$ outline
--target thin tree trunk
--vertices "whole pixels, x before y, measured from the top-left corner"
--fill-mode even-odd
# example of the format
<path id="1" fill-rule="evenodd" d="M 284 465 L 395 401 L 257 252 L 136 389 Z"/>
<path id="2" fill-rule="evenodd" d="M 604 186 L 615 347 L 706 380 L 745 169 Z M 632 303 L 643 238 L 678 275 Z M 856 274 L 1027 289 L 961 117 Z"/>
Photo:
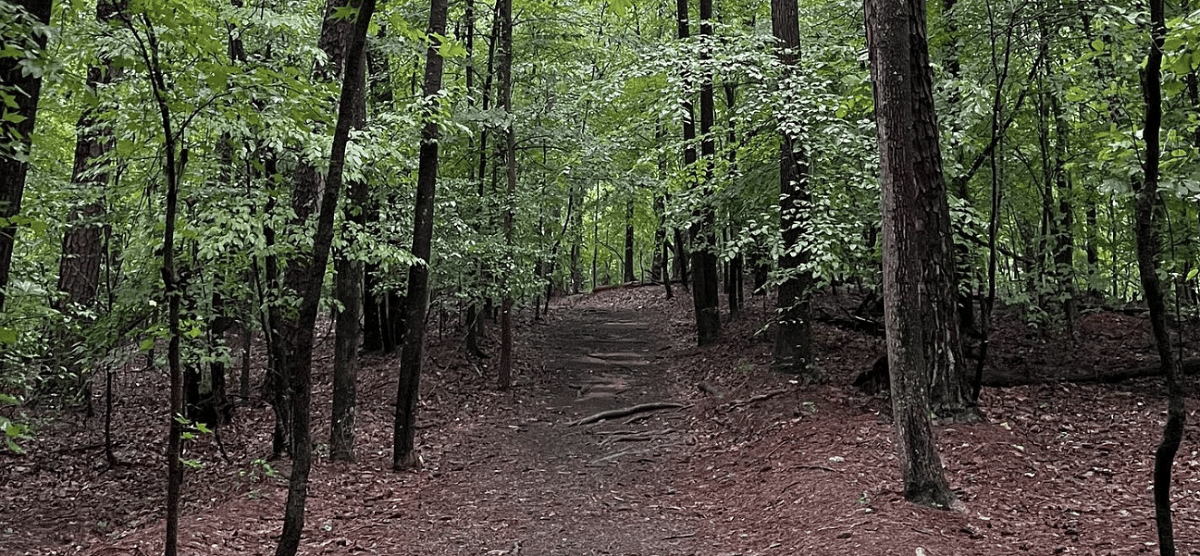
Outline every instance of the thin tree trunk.
<path id="1" fill-rule="evenodd" d="M 366 35 L 376 4 L 375 0 L 361 0 L 352 30 L 346 36 L 344 75 L 325 186 L 321 202 L 309 265 L 290 265 L 287 274 L 300 276 L 288 281 L 302 285 L 295 290 L 302 296 L 295 320 L 283 324 L 286 349 L 287 360 L 283 361 L 292 388 L 293 446 L 293 463 L 285 509 L 283 528 L 275 556 L 294 556 L 298 548 L 304 520 L 308 481 L 312 460 L 312 450 L 310 434 L 310 412 L 312 357 L 315 328 L 325 271 L 331 250 L 337 201 L 342 188 L 347 146 L 354 116 L 356 99 L 362 94 Z"/>
<path id="2" fill-rule="evenodd" d="M 182 445 L 183 383 L 180 358 L 180 321 L 182 289 L 176 268 L 174 249 L 180 170 L 186 163 L 186 149 L 180 149 L 179 141 L 182 134 L 175 134 L 163 70 L 160 63 L 158 37 L 148 16 L 143 14 L 144 38 L 129 18 L 123 15 L 124 22 L 137 41 L 140 55 L 146 67 L 147 75 L 159 114 L 165 154 L 164 168 L 167 184 L 165 205 L 161 277 L 164 283 L 164 294 L 168 301 L 168 344 L 169 402 L 167 452 L 167 480 L 166 518 L 164 555 L 175 556 L 178 552 L 179 510 L 183 480 Z"/>
<path id="3" fill-rule="evenodd" d="M 409 270 L 407 301 L 407 332 L 404 338 L 393 435 L 393 469 L 398 470 L 420 466 L 420 458 L 414 448 L 417 406 L 429 299 L 429 267 L 431 256 L 434 221 L 434 204 L 438 171 L 439 134 L 435 111 L 431 108 L 423 115 L 426 120 L 419 149 L 417 194 L 414 211 L 413 254 L 423 262 L 411 266 Z M 428 102 L 433 102 L 442 86 L 444 60 L 439 53 L 440 41 L 434 40 L 427 49 L 423 93 Z M 433 37 L 444 35 L 447 22 L 447 0 L 431 0 L 428 36 Z"/>
<path id="4" fill-rule="evenodd" d="M 712 132 L 715 108 L 712 72 L 707 71 L 701 76 L 700 97 L 700 122 L 701 156 L 704 167 L 703 182 L 697 186 L 703 191 L 703 206 L 698 208 L 691 235 L 694 243 L 692 254 L 693 264 L 693 295 L 698 345 L 709 345 L 719 338 L 721 325 L 719 303 L 719 280 L 716 244 L 715 212 L 709 197 L 712 191 L 715 142 Z M 713 37 L 713 0 L 700 0 L 700 37 Z M 701 48 L 700 58 L 702 63 L 711 58 L 710 46 Z"/>
<path id="5" fill-rule="evenodd" d="M 1155 204 L 1159 202 L 1160 144 L 1162 117 L 1161 68 L 1163 56 L 1162 51 L 1166 33 L 1163 0 L 1149 0 L 1150 14 L 1149 29 L 1152 41 L 1142 81 L 1145 110 L 1144 139 L 1146 143 L 1142 182 L 1135 186 L 1135 222 L 1138 268 L 1149 311 L 1151 324 L 1168 392 L 1168 410 L 1161 441 L 1155 452 L 1154 473 L 1155 516 L 1161 556 L 1174 556 L 1176 552 L 1174 540 L 1170 493 L 1173 462 L 1182 441 L 1186 419 L 1185 395 L 1178 367 L 1172 353 L 1162 284 L 1158 276 L 1158 255 L 1160 244 L 1156 226 Z"/>

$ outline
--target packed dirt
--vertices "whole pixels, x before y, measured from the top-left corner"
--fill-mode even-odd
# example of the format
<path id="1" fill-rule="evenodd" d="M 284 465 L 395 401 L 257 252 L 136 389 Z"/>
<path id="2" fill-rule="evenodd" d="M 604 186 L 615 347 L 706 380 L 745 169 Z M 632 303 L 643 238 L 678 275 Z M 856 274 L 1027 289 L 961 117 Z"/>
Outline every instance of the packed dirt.
<path id="1" fill-rule="evenodd" d="M 468 359 L 451 324 L 433 340 L 423 382 L 418 442 L 425 465 L 419 472 L 389 471 L 396 358 L 367 355 L 360 376 L 357 463 L 330 464 L 322 444 L 314 467 L 302 554 L 463 555 L 735 555 L 850 554 L 854 555 L 1145 554 L 1157 552 L 1150 487 L 1152 462 L 1166 407 L 1159 378 L 1106 383 L 1055 382 L 1054 377 L 1142 366 L 1155 357 L 1145 322 L 1135 316 L 1099 312 L 1082 317 L 1074 335 L 1031 330 L 1013 315 L 999 319 L 992 371 L 1037 377 L 1040 384 L 983 390 L 984 423 L 937 427 L 947 477 L 968 509 L 960 513 L 911 506 L 902 498 L 887 401 L 850 386 L 883 350 L 880 338 L 824 324 L 815 327 L 825 383 L 804 386 L 768 370 L 770 346 L 761 330 L 771 312 L 768 300 L 753 297 L 713 347 L 695 348 L 688 296 L 666 300 L 660 288 L 619 289 L 557 301 L 543 320 L 526 318 L 519 332 L 517 385 L 508 392 L 495 391 L 490 359 Z M 164 379 L 159 371 L 125 369 L 115 375 L 113 431 L 119 465 L 110 468 L 103 454 L 103 420 L 74 412 L 36 411 L 37 431 L 25 455 L 0 453 L 0 555 L 152 555 L 162 553 Z M 235 423 L 191 442 L 181 545 L 183 555 L 273 555 L 286 493 L 287 461 L 269 461 L 270 410 L 251 401 L 238 409 Z M 1174 490 L 1176 534 L 1181 554 L 1200 554 L 1200 459 L 1193 427 L 1189 427 L 1176 467 Z M 320 443 L 328 432 L 330 331 L 321 330 L 323 355 L 318 361 L 314 433 Z M 851 307 L 854 300 L 844 293 L 821 300 L 828 307 Z M 584 418 L 622 408 L 630 413 L 590 422 Z"/>

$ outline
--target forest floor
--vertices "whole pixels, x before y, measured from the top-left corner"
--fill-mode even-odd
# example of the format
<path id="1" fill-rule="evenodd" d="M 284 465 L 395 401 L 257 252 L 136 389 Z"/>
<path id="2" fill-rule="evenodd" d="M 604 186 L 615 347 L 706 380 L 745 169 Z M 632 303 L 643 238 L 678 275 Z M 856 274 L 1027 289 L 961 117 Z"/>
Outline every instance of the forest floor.
<path id="1" fill-rule="evenodd" d="M 1073 335 L 1032 330 L 1014 316 L 999 318 L 989 375 L 1026 377 L 1041 384 L 982 390 L 983 423 L 938 426 L 937 435 L 948 478 L 967 507 L 965 513 L 924 509 L 906 503 L 902 497 L 887 400 L 862 393 L 850 383 L 884 351 L 877 337 L 821 324 L 815 327 L 825 383 L 803 386 L 768 370 L 770 346 L 759 332 L 770 313 L 765 300 L 752 297 L 715 346 L 695 349 L 688 294 L 666 301 L 660 288 L 619 289 L 556 301 L 543 320 L 526 319 L 519 328 L 517 384 L 508 393 L 494 390 L 492 360 L 467 360 L 456 334 L 432 339 L 419 412 L 422 470 L 398 473 L 389 470 L 396 358 L 367 355 L 360 373 L 357 464 L 330 463 L 325 444 L 318 445 L 301 554 L 462 555 L 852 555 L 1157 554 L 1150 486 L 1153 456 L 1166 410 L 1160 378 L 1142 378 L 1107 384 L 1053 380 L 1145 366 L 1155 357 L 1145 320 L 1108 311 L 1085 314 Z M 109 467 L 103 452 L 103 421 L 74 412 L 35 411 L 36 438 L 25 442 L 27 455 L 0 454 L 0 555 L 161 555 L 163 528 L 163 376 L 159 371 L 127 369 L 115 374 L 113 430 L 118 467 Z M 187 456 L 200 464 L 188 473 L 181 533 L 182 555 L 273 555 L 286 495 L 287 461 L 268 461 L 271 411 L 252 404 L 239 408 L 234 423 L 191 442 Z M 1180 554 L 1200 554 L 1200 459 L 1194 425 L 1189 428 L 1175 468 L 1175 524 Z M 324 442 L 328 428 L 331 352 L 329 330 L 323 330 L 314 407 L 315 441 Z M 677 405 L 588 424 L 571 423 L 594 413 L 650 403 Z M 856 301 L 845 293 L 820 299 L 821 308 L 836 313 Z"/>

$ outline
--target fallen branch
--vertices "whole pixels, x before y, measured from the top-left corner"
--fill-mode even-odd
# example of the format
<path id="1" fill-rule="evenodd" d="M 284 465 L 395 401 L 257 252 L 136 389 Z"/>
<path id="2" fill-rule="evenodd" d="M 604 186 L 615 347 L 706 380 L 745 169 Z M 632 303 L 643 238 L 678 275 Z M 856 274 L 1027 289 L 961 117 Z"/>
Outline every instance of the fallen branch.
<path id="1" fill-rule="evenodd" d="M 667 409 L 673 409 L 687 407 L 685 404 L 670 402 L 652 402 L 628 407 L 605 411 L 588 416 L 578 420 L 567 423 L 567 426 L 574 426 L 593 423 L 599 421 L 627 416 L 645 412 Z"/>
<path id="2" fill-rule="evenodd" d="M 728 408 L 731 409 L 770 399 L 793 392 L 793 388 L 784 388 L 757 395 L 756 395 L 744 400 L 735 400 L 728 403 Z"/>

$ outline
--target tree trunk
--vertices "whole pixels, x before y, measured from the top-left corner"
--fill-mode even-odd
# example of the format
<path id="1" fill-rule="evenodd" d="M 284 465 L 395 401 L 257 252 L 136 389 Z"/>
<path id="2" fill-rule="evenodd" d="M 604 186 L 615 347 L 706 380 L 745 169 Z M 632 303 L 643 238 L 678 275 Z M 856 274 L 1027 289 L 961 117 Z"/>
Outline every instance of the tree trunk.
<path id="1" fill-rule="evenodd" d="M 801 143 L 798 134 L 788 133 L 789 126 L 781 126 L 779 158 L 780 178 L 780 227 L 784 247 L 778 263 L 784 278 L 778 287 L 777 310 L 777 323 L 772 366 L 775 370 L 801 375 L 805 381 L 814 381 L 820 378 L 818 369 L 812 365 L 814 356 L 811 320 L 811 291 L 814 277 L 808 268 L 809 254 L 802 244 L 809 227 L 807 213 L 810 196 L 808 188 L 809 178 L 808 148 Z M 801 53 L 797 4 L 796 0 L 772 0 L 772 25 L 778 48 L 777 55 L 790 76 L 796 72 Z"/>
<path id="2" fill-rule="evenodd" d="M 912 14 L 913 4 L 910 0 L 868 0 L 865 5 L 866 26 L 875 100 L 881 166 L 884 304 L 889 365 L 898 451 L 906 498 L 914 503 L 939 507 L 949 507 L 955 500 L 943 473 L 930 422 L 926 343 L 923 319 L 905 317 L 921 314 L 923 271 L 925 245 L 917 236 L 921 226 L 930 218 L 929 207 L 918 200 L 922 192 L 914 170 L 916 142 L 912 135 L 918 125 L 915 119 L 910 17 L 924 17 L 924 13 Z"/>
<path id="3" fill-rule="evenodd" d="M 344 235 L 342 248 L 335 260 L 335 297 L 342 307 L 335 317 L 335 340 L 330 441 L 330 456 L 333 461 L 354 461 L 356 401 L 356 387 L 359 364 L 358 350 L 361 337 L 360 319 L 363 312 L 364 265 L 353 253 L 356 240 L 352 235 L 348 237 Z M 348 183 L 346 203 L 343 203 L 344 221 L 343 230 L 353 233 L 363 230 L 367 222 L 369 195 L 369 185 L 361 180 Z M 366 123 L 366 102 L 367 82 L 364 56 L 361 82 L 355 86 L 357 95 L 353 100 L 352 129 L 362 130 Z"/>
<path id="4" fill-rule="evenodd" d="M 19 64 L 25 56 L 2 56 L 0 60 L 0 88 L 14 96 L 16 105 L 10 113 L 8 106 L 3 111 L 14 116 L 0 118 L 0 223 L 0 283 L 0 311 L 4 310 L 5 294 L 8 283 L 17 228 L 12 219 L 20 212 L 28 165 L 28 157 L 40 97 L 41 75 L 25 75 Z M 16 0 L 15 5 L 26 10 L 39 24 L 49 24 L 52 0 Z M 30 45 L 12 45 L 20 48 L 36 48 L 39 52 L 45 48 L 45 34 L 37 33 L 29 37 Z"/>
<path id="5" fill-rule="evenodd" d="M 624 282 L 628 283 L 636 281 L 636 276 L 634 267 L 635 261 L 635 249 L 634 240 L 635 238 L 633 220 L 634 217 L 635 205 L 632 198 L 626 203 L 625 224 L 624 249 L 624 260 L 623 264 L 624 270 Z"/>
<path id="6" fill-rule="evenodd" d="M 704 206 L 698 210 L 698 219 L 692 230 L 694 245 L 692 254 L 693 264 L 693 291 L 694 307 L 697 323 L 697 335 L 698 345 L 707 345 L 716 341 L 720 334 L 719 285 L 718 260 L 716 249 L 715 213 L 709 196 L 712 192 L 715 140 L 712 134 L 715 108 L 714 104 L 713 75 L 707 71 L 701 78 L 700 97 L 700 117 L 701 157 L 704 164 L 704 178 L 700 187 L 704 194 Z M 713 5 L 712 0 L 700 0 L 700 36 L 712 36 Z M 707 47 L 701 50 L 701 63 L 711 58 L 711 53 Z"/>
<path id="7" fill-rule="evenodd" d="M 280 368 L 287 369 L 291 392 L 293 428 L 292 441 L 293 464 L 285 507 L 284 524 L 275 556 L 295 556 L 303 529 L 309 472 L 311 468 L 310 408 L 312 357 L 315 327 L 324 277 L 333 239 L 333 228 L 338 197 L 342 188 L 347 146 L 358 97 L 362 94 L 366 36 L 370 21 L 375 9 L 375 0 L 361 0 L 352 30 L 346 34 L 344 74 L 325 187 L 321 200 L 311 257 L 307 265 L 293 264 L 288 267 L 289 282 L 296 284 L 301 300 L 295 317 L 282 323 L 281 339 L 286 343 L 278 352 L 286 357 Z"/>
<path id="8" fill-rule="evenodd" d="M 925 19 L 926 7 L 925 0 L 909 0 L 910 82 L 914 129 L 913 170 L 919 192 L 915 199 L 922 204 L 920 233 L 917 237 L 921 247 L 920 256 L 924 303 L 915 307 L 923 320 L 925 358 L 929 365 L 932 408 L 936 415 L 957 420 L 977 420 L 980 416 L 972 398 L 968 369 L 963 358 L 958 323 L 953 237 L 950 222 L 947 189 L 942 169 L 938 127 L 934 105 L 931 67 L 929 61 Z"/>
<path id="9" fill-rule="evenodd" d="M 1142 182 L 1135 185 L 1135 223 L 1138 269 L 1149 311 L 1152 329 L 1169 396 L 1167 418 L 1160 443 L 1155 452 L 1154 473 L 1154 487 L 1155 515 L 1161 556 L 1173 556 L 1176 552 L 1174 541 L 1170 493 L 1173 462 L 1182 441 L 1186 419 L 1185 395 L 1178 366 L 1173 356 L 1166 321 L 1165 293 L 1158 275 L 1158 255 L 1160 244 L 1156 226 L 1155 203 L 1160 202 L 1158 189 L 1160 172 L 1162 108 L 1161 77 L 1162 51 L 1166 33 L 1163 0 L 1149 0 L 1150 16 L 1149 25 L 1152 42 L 1142 80 L 1145 114 L 1144 139 L 1146 143 Z"/>
<path id="10" fill-rule="evenodd" d="M 406 331 L 401 356 L 400 378 L 397 393 L 393 441 L 393 469 L 398 470 L 420 466 L 420 459 L 414 448 L 417 406 L 429 299 L 429 269 L 434 221 L 434 204 L 438 171 L 439 135 L 434 108 L 427 108 L 419 152 L 417 193 L 414 212 L 413 255 L 424 262 L 410 266 L 408 281 Z M 444 59 L 439 55 L 440 40 L 434 40 L 427 50 L 423 93 L 428 102 L 433 103 L 442 85 Z M 428 37 L 444 36 L 447 20 L 447 0 L 431 0 Z"/>
<path id="11" fill-rule="evenodd" d="M 513 114 L 512 105 L 513 33 L 512 0 L 497 0 L 496 6 L 500 32 L 498 49 L 500 50 L 497 68 L 498 95 L 497 104 L 507 115 Z M 507 194 L 505 198 L 503 227 L 505 236 L 506 251 L 511 258 L 514 253 L 514 208 L 516 189 L 515 132 L 510 120 L 504 128 L 505 142 L 503 146 L 507 183 Z M 501 310 L 501 343 L 497 382 L 499 390 L 507 390 L 512 383 L 513 341 L 512 318 L 513 298 L 506 274 L 503 287 L 504 294 Z"/>

